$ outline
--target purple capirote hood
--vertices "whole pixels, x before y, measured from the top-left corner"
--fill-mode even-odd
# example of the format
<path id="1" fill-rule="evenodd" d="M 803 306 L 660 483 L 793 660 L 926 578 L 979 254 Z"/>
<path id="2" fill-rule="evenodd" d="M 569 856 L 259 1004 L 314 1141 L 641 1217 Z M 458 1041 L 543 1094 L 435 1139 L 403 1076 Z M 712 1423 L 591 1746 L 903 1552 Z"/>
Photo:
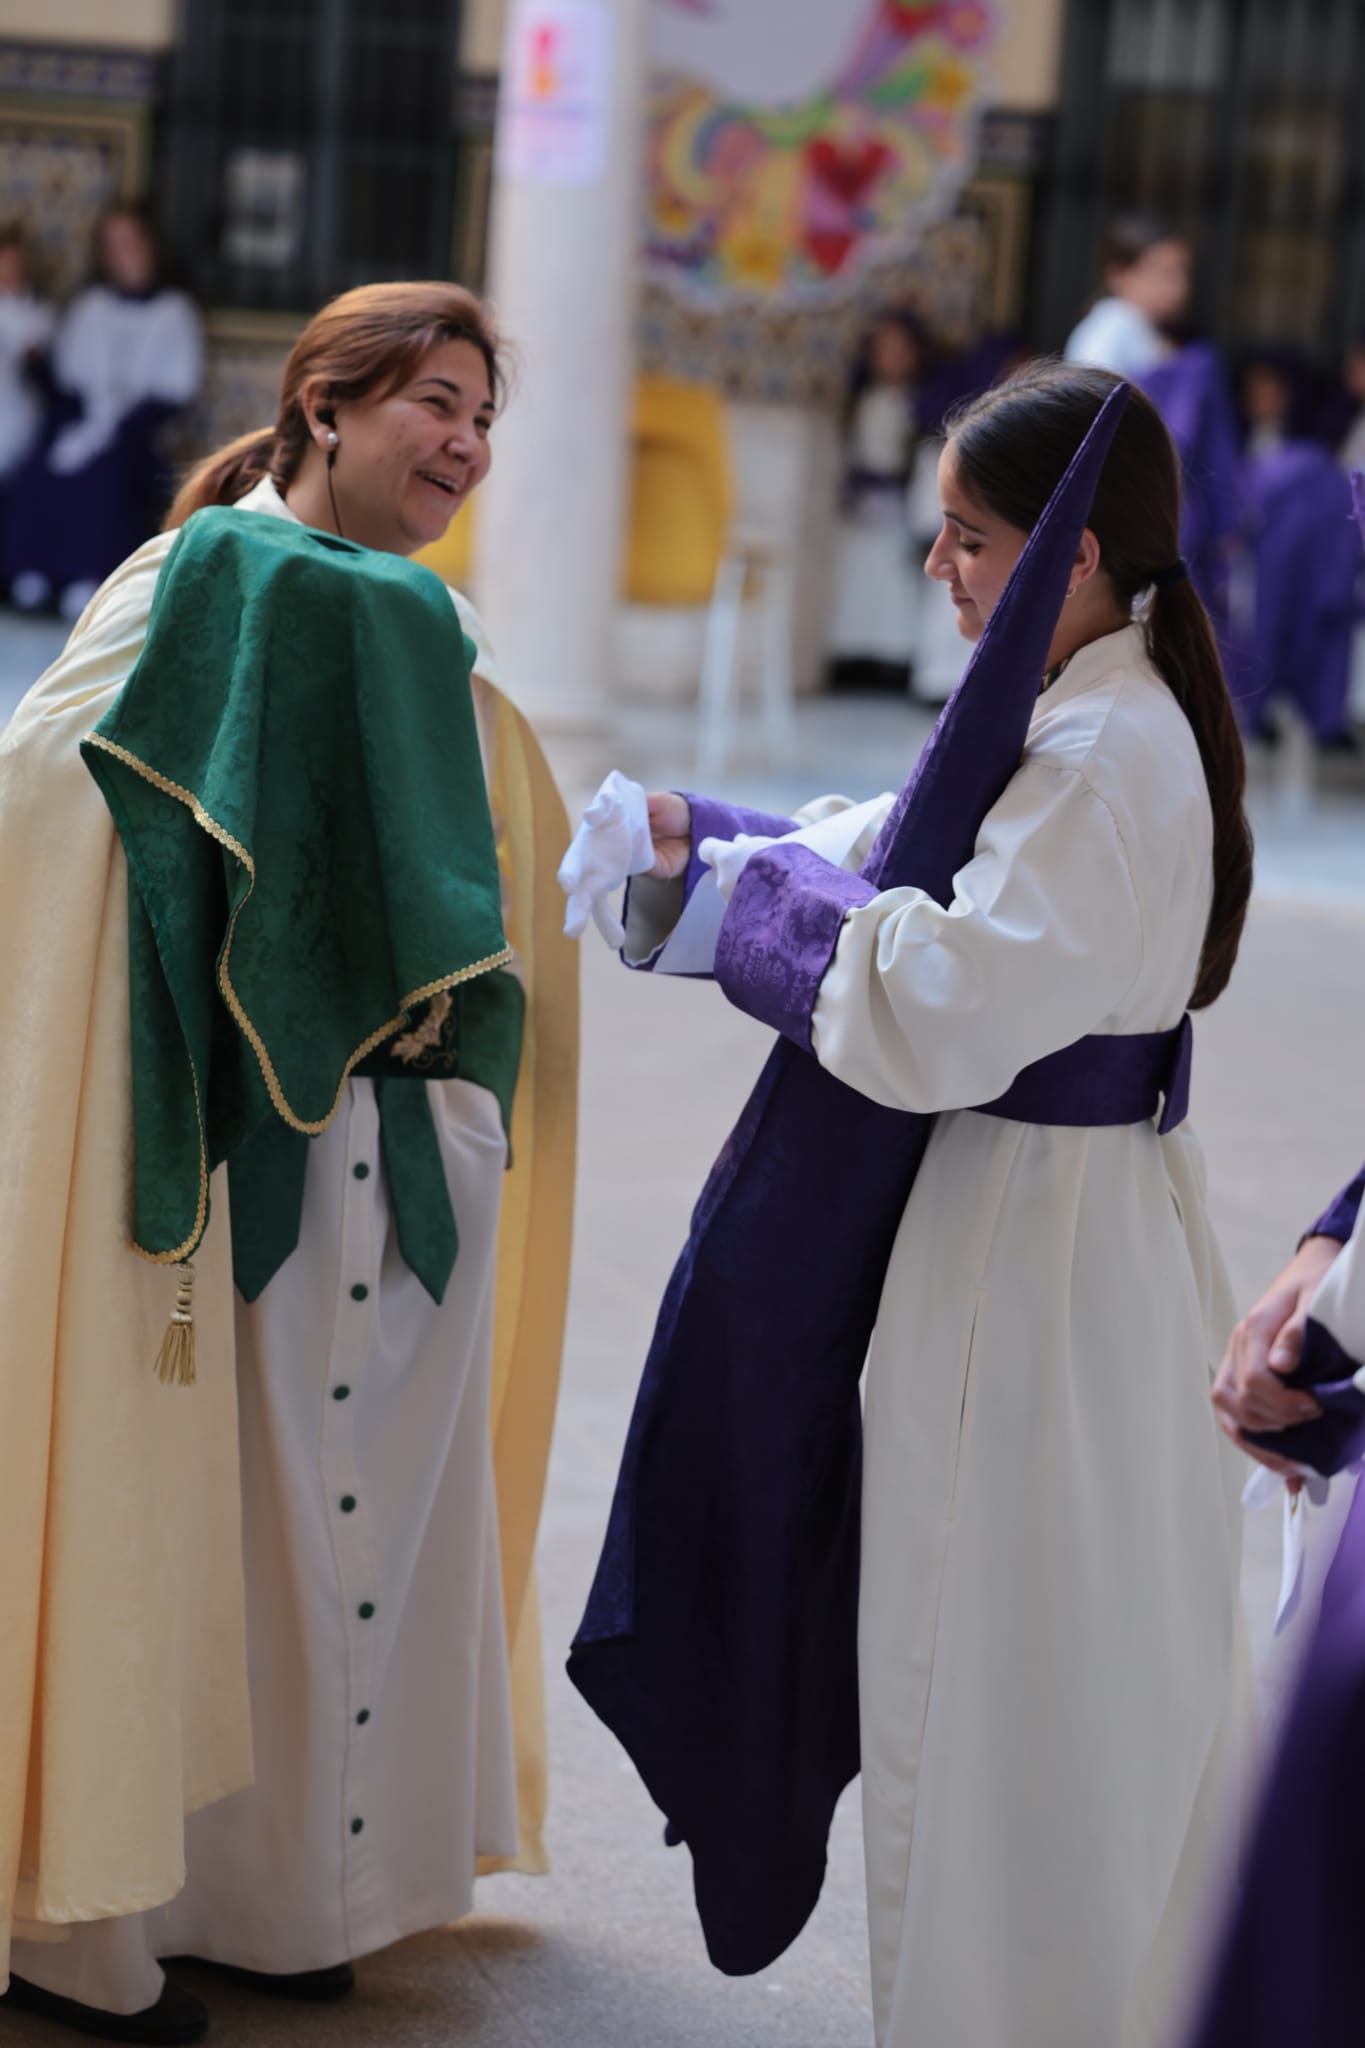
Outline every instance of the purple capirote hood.
<path id="1" fill-rule="evenodd" d="M 773 847 L 751 857 L 741 875 L 719 935 L 714 974 L 730 1000 L 809 1051 L 813 1009 L 848 910 L 889 888 L 916 886 L 946 906 L 952 900 L 955 874 L 971 859 L 981 822 L 999 800 L 1020 762 L 1056 626 L 1104 460 L 1129 397 L 1129 387 L 1121 383 L 1107 399 L 1026 543 L 956 689 L 947 704 L 858 877 L 837 874 L 799 847 Z"/>
<path id="2" fill-rule="evenodd" d="M 935 1119 L 884 1108 L 844 1085 L 786 1037 L 780 1040 L 703 1190 L 661 1308 L 630 1426 L 601 1557 L 568 1667 L 574 1684 L 624 1745 L 668 1823 L 668 1839 L 689 1845 L 699 1914 L 712 1961 L 732 1974 L 765 1968 L 797 1935 L 820 1895 L 832 1810 L 859 1766 L 857 1660 L 861 1428 L 858 1389 L 895 1240 Z M 911 880 L 946 903 L 985 816 L 1017 768 L 1078 542 L 1127 391 L 1121 386 L 1103 408 L 1022 554 L 969 666 L 869 858 L 859 884 L 869 889 Z M 817 932 L 809 959 L 828 961 L 838 934 L 836 920 Z"/>

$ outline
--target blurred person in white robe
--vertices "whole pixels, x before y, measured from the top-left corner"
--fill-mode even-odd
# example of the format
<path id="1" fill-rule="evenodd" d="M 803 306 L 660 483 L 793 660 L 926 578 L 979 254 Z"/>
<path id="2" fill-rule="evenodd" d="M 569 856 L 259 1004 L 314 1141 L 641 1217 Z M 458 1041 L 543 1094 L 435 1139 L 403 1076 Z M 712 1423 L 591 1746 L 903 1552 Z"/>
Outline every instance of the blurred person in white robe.
<path id="1" fill-rule="evenodd" d="M 96 276 L 67 307 L 58 324 L 49 359 L 49 427 L 43 444 L 14 481 L 23 517 L 12 522 L 6 553 L 12 603 L 27 611 L 55 607 L 73 623 L 106 575 L 155 529 L 170 493 L 164 432 L 199 395 L 204 375 L 200 315 L 187 294 L 166 284 L 155 226 L 144 208 L 120 203 L 105 215 L 96 233 Z"/>
<path id="2" fill-rule="evenodd" d="M 1067 361 L 1103 368 L 1138 382 L 1173 352 L 1164 330 L 1182 318 L 1190 297 L 1190 252 L 1187 243 L 1158 220 L 1124 215 L 1111 223 L 1106 233 L 1102 258 L 1104 291 L 1069 335 L 1064 352 Z"/>
<path id="3" fill-rule="evenodd" d="M 907 501 L 918 431 L 916 392 L 926 366 L 926 341 L 916 322 L 907 314 L 885 313 L 872 324 L 851 381 L 845 433 L 845 456 L 828 644 L 832 681 L 835 688 L 908 689 L 924 594 L 924 579 L 909 527 Z"/>

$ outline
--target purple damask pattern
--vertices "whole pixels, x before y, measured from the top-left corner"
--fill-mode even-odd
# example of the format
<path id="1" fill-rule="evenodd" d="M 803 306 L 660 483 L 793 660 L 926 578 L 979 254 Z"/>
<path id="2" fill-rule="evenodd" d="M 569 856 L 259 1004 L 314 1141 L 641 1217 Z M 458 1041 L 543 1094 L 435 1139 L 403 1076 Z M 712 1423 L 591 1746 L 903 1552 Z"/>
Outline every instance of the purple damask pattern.
<path id="1" fill-rule="evenodd" d="M 804 845 L 788 844 L 766 849 L 750 858 L 741 873 L 717 945 L 715 976 L 731 1001 L 808 1052 L 811 1048 L 812 1013 L 847 913 L 876 899 L 877 887 L 862 875 L 841 870 Z"/>
<path id="2" fill-rule="evenodd" d="M 661 1309 L 634 1411 L 599 1567 L 570 1660 L 570 1678 L 624 1744 L 667 1821 L 667 1837 L 690 1848 L 699 1915 L 712 1961 L 731 1974 L 765 1968 L 797 1935 L 819 1896 L 833 1806 L 858 1767 L 857 1621 L 861 1468 L 859 1383 L 896 1235 L 934 1120 L 884 1108 L 845 1086 L 782 1035 L 704 1189 Z M 969 667 L 862 872 L 865 890 L 916 884 L 946 905 L 985 816 L 1017 769 L 1073 557 L 1126 390 L 1106 405 L 1029 541 Z M 818 875 L 819 909 L 802 941 L 810 963 L 800 988 L 765 987 L 772 1017 L 792 1021 L 811 1000 L 820 953 L 848 908 L 832 870 Z M 785 853 L 756 855 L 757 873 L 727 913 L 726 972 L 739 971 L 747 905 L 782 919 L 797 912 L 759 897 L 763 873 L 785 865 L 793 889 L 819 871 Z"/>

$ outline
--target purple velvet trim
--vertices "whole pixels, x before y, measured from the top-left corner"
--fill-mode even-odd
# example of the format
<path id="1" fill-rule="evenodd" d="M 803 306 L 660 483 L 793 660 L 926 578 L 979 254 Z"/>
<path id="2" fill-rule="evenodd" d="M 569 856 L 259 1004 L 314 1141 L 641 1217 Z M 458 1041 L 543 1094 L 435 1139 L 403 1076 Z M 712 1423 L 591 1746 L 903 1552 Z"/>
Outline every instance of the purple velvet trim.
<path id="1" fill-rule="evenodd" d="M 1030 1124 L 1072 1127 L 1101 1127 L 1143 1123 L 1155 1116 L 1164 1094 L 1165 1102 L 1159 1129 L 1163 1135 L 1176 1128 L 1187 1116 L 1192 1056 L 1192 1029 L 1188 1015 L 1177 1028 L 1149 1034 L 1090 1035 L 1026 1067 L 1000 1099 L 981 1107 L 979 1112 Z"/>
<path id="2" fill-rule="evenodd" d="M 878 889 L 863 876 L 840 869 L 804 845 L 790 844 L 764 850 L 750 858 L 740 875 L 722 923 L 716 951 L 715 976 L 730 1002 L 810 1051 L 813 1008 L 848 912 L 875 900 Z"/>
<path id="3" fill-rule="evenodd" d="M 1193 2048 L 1359 2048 L 1365 2011 L 1365 1947 L 1360 1924 L 1362 1843 L 1365 1839 L 1365 1773 L 1360 1766 L 1365 1733 L 1365 1488 L 1359 1488 L 1324 1588 L 1321 1614 L 1291 1703 L 1222 1938 L 1202 2014 L 1186 2041 Z"/>
<path id="4" fill-rule="evenodd" d="M 742 833 L 752 836 L 782 837 L 796 829 L 794 821 L 684 792 L 677 793 L 685 795 L 691 809 L 691 848 L 685 873 L 681 908 L 685 908 L 699 882 L 712 870 L 699 859 L 698 849 L 703 839 L 711 837 L 729 841 Z M 623 965 L 636 972 L 654 972 L 658 953 L 639 963 L 626 960 L 623 948 L 620 955 Z M 628 881 L 621 916 L 622 923 L 628 925 L 632 884 Z M 703 974 L 683 978 L 708 979 Z"/>
<path id="5" fill-rule="evenodd" d="M 741 834 L 751 836 L 782 837 L 797 829 L 794 821 L 726 803 L 717 799 L 684 793 L 691 808 L 691 849 L 684 885 L 684 903 L 689 900 L 699 881 L 711 871 L 700 859 L 698 850 L 703 840 L 709 837 L 731 842 Z"/>
<path id="6" fill-rule="evenodd" d="M 1322 1416 L 1277 1432 L 1246 1432 L 1249 1441 L 1331 1477 L 1365 1453 L 1365 1396 L 1353 1383 L 1361 1362 L 1350 1357 L 1333 1335 L 1310 1316 L 1307 1322 L 1299 1365 L 1286 1379 L 1286 1384 L 1311 1392 L 1324 1411 Z"/>
<path id="7" fill-rule="evenodd" d="M 1352 489 L 1329 452 L 1312 442 L 1293 441 L 1246 462 L 1243 471 L 1243 521 L 1255 558 L 1255 618 L 1233 639 L 1230 674 L 1239 717 L 1252 732 L 1264 724 L 1270 699 L 1284 695 L 1296 704 L 1318 740 L 1334 739 L 1346 727 L 1360 538 L 1353 519 Z"/>
<path id="8" fill-rule="evenodd" d="M 1325 1236 L 1333 1238 L 1344 1244 L 1350 1239 L 1356 1226 L 1362 1202 L 1365 1198 L 1365 1164 L 1361 1171 L 1334 1199 L 1328 1207 L 1310 1226 L 1305 1236 Z"/>
<path id="9" fill-rule="evenodd" d="M 720 1969 L 739 1974 L 765 1968 L 799 1932 L 819 1896 L 829 1823 L 841 1791 L 858 1769 L 857 1619 L 861 1472 L 860 1381 L 894 1243 L 935 1120 L 871 1103 L 781 1036 L 702 1193 L 661 1308 L 628 1435 L 601 1558 L 568 1665 L 572 1682 L 628 1749 L 674 1840 L 687 1843 L 707 1950 Z M 913 883 L 946 906 L 984 818 L 1017 770 L 1075 553 L 1128 388 L 1120 384 L 1105 405 L 1015 566 L 963 678 L 862 873 L 876 891 Z"/>

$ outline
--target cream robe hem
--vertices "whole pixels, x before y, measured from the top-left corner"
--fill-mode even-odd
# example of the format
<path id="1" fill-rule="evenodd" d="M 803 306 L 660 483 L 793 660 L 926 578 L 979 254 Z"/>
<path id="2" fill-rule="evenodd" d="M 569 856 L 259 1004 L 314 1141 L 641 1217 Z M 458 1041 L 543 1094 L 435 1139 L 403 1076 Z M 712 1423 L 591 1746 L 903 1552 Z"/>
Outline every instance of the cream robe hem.
<path id="1" fill-rule="evenodd" d="M 183 1884 L 185 1816 L 252 1783 L 242 1582 L 233 1315 L 225 1184 L 214 1181 L 215 1215 L 196 1260 L 197 1386 L 167 1389 L 150 1370 L 175 1301 L 175 1274 L 134 1257 L 125 1244 L 132 1182 L 125 867 L 109 815 L 79 756 L 79 741 L 109 707 L 140 653 L 157 577 L 174 536 L 159 536 L 116 570 L 80 621 L 62 657 L 27 696 L 0 742 L 0 934 L 26 973 L 0 978 L 0 1031 L 15 1082 L 0 1104 L 7 1172 L 0 1184 L 0 1288 L 8 1340 L 0 1364 L 0 1632 L 0 1976 L 4 1982 L 14 1916 L 60 1930 L 95 1917 L 134 1914 L 173 1897 Z M 528 976 L 528 1036 L 514 1120 L 514 1167 L 504 1181 L 491 1415 L 518 1751 L 520 1834 L 512 1867 L 544 1868 L 545 1743 L 532 1553 L 553 1413 L 567 1278 L 576 1096 L 576 953 L 562 938 L 553 872 L 568 826 L 530 728 L 498 692 L 477 616 L 455 597 L 475 644 L 493 735 L 492 783 L 506 834 L 500 852 L 511 890 L 508 935 Z M 540 1248 L 534 1289 L 523 1286 L 531 1236 Z M 264 484 L 250 509 L 284 511 Z"/>

